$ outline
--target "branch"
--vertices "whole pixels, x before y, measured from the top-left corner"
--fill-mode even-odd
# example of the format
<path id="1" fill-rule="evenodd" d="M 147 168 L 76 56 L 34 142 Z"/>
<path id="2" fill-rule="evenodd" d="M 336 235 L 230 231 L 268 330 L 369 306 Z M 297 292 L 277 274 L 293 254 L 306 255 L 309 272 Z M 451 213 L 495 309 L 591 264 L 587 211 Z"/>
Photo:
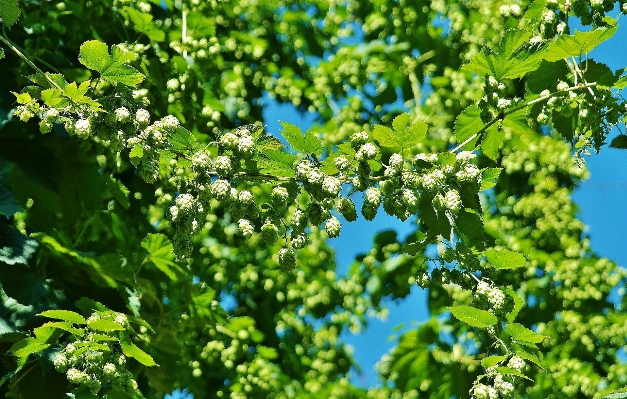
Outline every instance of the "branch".
<path id="1" fill-rule="evenodd" d="M 498 121 L 503 119 L 507 116 L 520 110 L 540 102 L 545 101 L 559 94 L 582 89 L 590 89 L 598 84 L 595 82 L 576 85 L 564 90 L 558 91 L 544 95 L 529 101 L 529 102 L 518 105 L 499 114 L 487 123 L 477 132 L 449 152 L 453 153 L 457 152 L 467 144 L 482 134 L 491 126 Z"/>

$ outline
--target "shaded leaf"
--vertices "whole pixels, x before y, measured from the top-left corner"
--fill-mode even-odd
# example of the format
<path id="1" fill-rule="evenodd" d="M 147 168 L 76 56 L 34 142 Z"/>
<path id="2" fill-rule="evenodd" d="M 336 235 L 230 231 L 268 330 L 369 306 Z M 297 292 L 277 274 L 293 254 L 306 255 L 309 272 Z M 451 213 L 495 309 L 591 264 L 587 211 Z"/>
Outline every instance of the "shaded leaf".
<path id="1" fill-rule="evenodd" d="M 121 334 L 120 341 L 120 345 L 124 354 L 135 359 L 140 363 L 144 365 L 149 367 L 157 365 L 151 356 L 132 343 L 129 338 L 125 334 Z"/>
<path id="2" fill-rule="evenodd" d="M 627 149 L 627 135 L 622 134 L 613 138 L 610 144 L 610 147 L 620 149 Z"/>
<path id="3" fill-rule="evenodd" d="M 151 262 L 161 271 L 174 281 L 178 280 L 177 272 L 179 273 L 183 273 L 182 269 L 174 262 L 175 257 L 174 252 L 174 248 L 166 236 L 162 234 L 148 234 L 141 244 L 143 248 L 148 251 L 148 256 L 146 259 Z"/>
<path id="4" fill-rule="evenodd" d="M 2 21 L 7 27 L 11 27 L 19 18 L 20 14 L 20 10 L 17 4 L 17 0 L 0 0 L 0 17 Z M 3 58 L 4 52 L 0 57 Z"/>
<path id="5" fill-rule="evenodd" d="M 454 126 L 454 132 L 457 143 L 460 144 L 464 142 L 477 133 L 484 127 L 484 123 L 481 119 L 480 114 L 480 109 L 476 106 L 472 106 L 467 108 L 456 118 Z M 476 148 L 478 137 L 478 135 L 460 149 L 465 150 L 471 150 Z"/>

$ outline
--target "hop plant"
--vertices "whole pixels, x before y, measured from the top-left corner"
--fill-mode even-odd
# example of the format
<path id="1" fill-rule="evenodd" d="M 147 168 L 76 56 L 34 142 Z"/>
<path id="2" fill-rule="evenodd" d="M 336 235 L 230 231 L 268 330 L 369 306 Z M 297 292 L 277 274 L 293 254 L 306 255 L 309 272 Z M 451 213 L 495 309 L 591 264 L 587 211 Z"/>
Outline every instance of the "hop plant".
<path id="1" fill-rule="evenodd" d="M 249 220 L 245 219 L 239 219 L 238 224 L 238 228 L 240 232 L 245 238 L 249 238 L 253 235 L 254 231 L 254 228 L 252 224 Z"/>
<path id="2" fill-rule="evenodd" d="M 229 182 L 225 180 L 220 180 L 220 179 L 213 182 L 211 188 L 212 193 L 214 197 L 220 201 L 223 201 L 228 199 L 230 195 L 231 190 L 231 186 Z"/>
<path id="3" fill-rule="evenodd" d="M 272 205 L 278 212 L 282 210 L 286 207 L 289 196 L 288 190 L 284 187 L 280 186 L 277 186 L 272 189 L 271 196 Z"/>
<path id="4" fill-rule="evenodd" d="M 325 230 L 330 238 L 335 238 L 339 236 L 341 228 L 341 223 L 336 217 L 332 216 L 325 222 Z"/>
<path id="5" fill-rule="evenodd" d="M 296 265 L 296 260 L 295 255 L 293 250 L 284 247 L 280 249 L 278 253 L 279 265 L 285 270 L 293 270 Z"/>
<path id="6" fill-rule="evenodd" d="M 337 210 L 342 214 L 347 221 L 351 222 L 357 220 L 357 214 L 355 205 L 353 201 L 347 198 L 341 198 L 338 202 L 337 206 Z"/>
<path id="7" fill-rule="evenodd" d="M 231 160 L 229 157 L 221 155 L 215 158 L 213 165 L 217 174 L 220 176 L 229 176 L 232 172 L 232 165 Z"/>
<path id="8" fill-rule="evenodd" d="M 273 245 L 277 240 L 279 235 L 279 231 L 276 225 L 268 221 L 261 226 L 261 235 L 263 240 L 269 245 Z"/>
<path id="9" fill-rule="evenodd" d="M 76 121 L 76 122 L 74 126 L 74 133 L 81 138 L 84 139 L 90 136 L 92 132 L 91 122 L 87 119 L 83 118 Z"/>

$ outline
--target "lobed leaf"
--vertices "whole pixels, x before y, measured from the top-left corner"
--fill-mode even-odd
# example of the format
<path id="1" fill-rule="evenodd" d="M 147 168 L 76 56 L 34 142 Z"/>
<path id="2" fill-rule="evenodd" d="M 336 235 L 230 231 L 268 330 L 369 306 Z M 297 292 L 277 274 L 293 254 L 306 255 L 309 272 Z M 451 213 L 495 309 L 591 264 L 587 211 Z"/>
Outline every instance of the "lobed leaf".
<path id="1" fill-rule="evenodd" d="M 121 83 L 128 86 L 135 86 L 143 81 L 145 76 L 132 67 L 124 64 L 136 58 L 133 53 L 125 52 L 115 46 L 112 47 L 113 57 L 109 53 L 108 45 L 99 41 L 93 40 L 84 43 L 80 49 L 79 62 L 88 68 L 100 72 L 101 78 L 113 84 Z"/>
<path id="2" fill-rule="evenodd" d="M 498 364 L 507 359 L 507 356 L 490 356 L 481 360 L 481 366 L 485 368 L 489 368 L 494 366 Z"/>
<path id="3" fill-rule="evenodd" d="M 283 136 L 293 149 L 305 153 L 319 155 L 322 153 L 322 145 L 319 139 L 309 130 L 303 135 L 301 129 L 291 123 L 280 121 L 283 128 L 281 132 Z"/>
<path id="4" fill-rule="evenodd" d="M 142 247 L 147 250 L 148 254 L 146 260 L 152 263 L 161 271 L 173 281 L 177 281 L 178 279 L 177 273 L 183 273 L 182 269 L 174 262 L 175 257 L 174 253 L 174 249 L 168 238 L 162 234 L 148 234 L 141 244 Z"/>
<path id="5" fill-rule="evenodd" d="M 600 44 L 614 35 L 618 27 L 615 21 L 611 21 L 615 23 L 608 27 L 598 28 L 587 32 L 583 32 L 576 30 L 573 35 L 560 35 L 557 40 L 550 45 L 544 55 L 544 59 L 548 61 L 556 61 L 575 56 L 576 57 L 588 53 Z"/>

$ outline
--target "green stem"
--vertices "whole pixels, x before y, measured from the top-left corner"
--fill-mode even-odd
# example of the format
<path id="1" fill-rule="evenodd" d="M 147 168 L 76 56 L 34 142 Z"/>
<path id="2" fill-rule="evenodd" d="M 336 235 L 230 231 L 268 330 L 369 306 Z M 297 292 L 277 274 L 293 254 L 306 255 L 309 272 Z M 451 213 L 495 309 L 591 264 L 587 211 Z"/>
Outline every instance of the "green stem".
<path id="1" fill-rule="evenodd" d="M 52 86 L 60 90 L 63 90 L 39 68 L 22 53 L 12 42 L 2 35 L 0 36 L 0 40 L 4 43 L 15 53 L 39 74 L 45 78 Z"/>
<path id="2" fill-rule="evenodd" d="M 541 102 L 545 101 L 560 94 L 581 89 L 588 89 L 597 85 L 596 82 L 582 84 L 563 90 L 551 93 L 541 96 L 526 103 L 511 108 L 495 117 L 486 124 L 477 132 L 449 152 L 454 153 L 460 150 L 460 149 L 483 133 L 496 122 L 503 119 L 507 116 L 520 110 Z"/>

